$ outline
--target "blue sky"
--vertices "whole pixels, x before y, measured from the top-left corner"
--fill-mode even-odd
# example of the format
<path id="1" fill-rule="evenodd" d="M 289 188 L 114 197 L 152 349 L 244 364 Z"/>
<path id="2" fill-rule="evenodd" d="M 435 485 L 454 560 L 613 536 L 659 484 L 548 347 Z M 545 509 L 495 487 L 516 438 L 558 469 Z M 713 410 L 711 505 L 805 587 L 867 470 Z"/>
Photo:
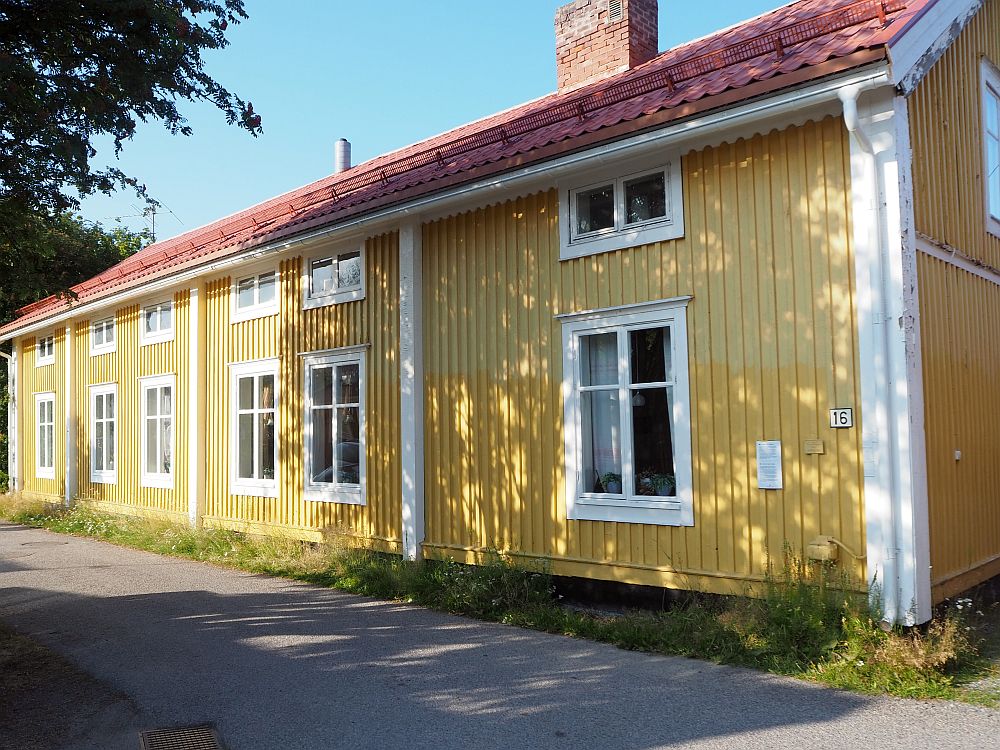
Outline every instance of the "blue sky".
<path id="1" fill-rule="evenodd" d="M 343 136 L 352 142 L 354 164 L 548 93 L 555 89 L 554 14 L 562 0 L 502 0 L 498 2 L 383 0 L 377 3 L 328 2 L 324 0 L 244 0 L 250 19 L 230 30 L 230 47 L 207 57 L 207 69 L 221 84 L 250 100 L 263 119 L 264 134 L 259 139 L 225 123 L 223 116 L 209 105 L 180 104 L 195 133 L 190 137 L 172 136 L 155 124 L 141 126 L 133 140 L 127 143 L 116 165 L 146 184 L 151 195 L 165 205 L 156 218 L 157 239 L 174 236 L 331 173 L 333 142 Z M 660 50 L 664 50 L 781 5 L 781 0 L 686 2 L 660 0 Z M 147 225 L 136 197 L 124 193 L 87 199 L 81 211 L 87 220 L 139 229 Z M 99 158 L 114 162 L 113 151 L 98 143 Z"/>

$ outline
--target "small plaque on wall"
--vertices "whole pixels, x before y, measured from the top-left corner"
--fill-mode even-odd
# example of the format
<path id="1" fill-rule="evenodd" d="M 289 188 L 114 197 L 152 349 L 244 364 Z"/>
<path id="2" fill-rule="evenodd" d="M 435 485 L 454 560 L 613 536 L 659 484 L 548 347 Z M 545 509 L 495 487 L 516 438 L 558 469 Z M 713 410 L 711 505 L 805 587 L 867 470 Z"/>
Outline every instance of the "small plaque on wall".
<path id="1" fill-rule="evenodd" d="M 781 450 L 781 441 L 756 441 L 758 486 L 761 489 L 775 490 L 783 488 Z"/>
<path id="2" fill-rule="evenodd" d="M 853 408 L 839 408 L 830 410 L 830 427 L 834 429 L 846 429 L 853 428 L 854 424 L 853 412 Z"/>

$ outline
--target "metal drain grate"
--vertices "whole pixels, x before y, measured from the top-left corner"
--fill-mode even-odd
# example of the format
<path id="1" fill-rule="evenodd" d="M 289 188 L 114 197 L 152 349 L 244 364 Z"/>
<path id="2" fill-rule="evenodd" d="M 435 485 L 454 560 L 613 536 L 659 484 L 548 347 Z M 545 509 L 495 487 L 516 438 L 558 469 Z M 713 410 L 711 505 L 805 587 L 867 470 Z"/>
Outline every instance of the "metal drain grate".
<path id="1" fill-rule="evenodd" d="M 210 724 L 192 727 L 148 730 L 140 733 L 141 750 L 223 750 L 214 728 Z"/>

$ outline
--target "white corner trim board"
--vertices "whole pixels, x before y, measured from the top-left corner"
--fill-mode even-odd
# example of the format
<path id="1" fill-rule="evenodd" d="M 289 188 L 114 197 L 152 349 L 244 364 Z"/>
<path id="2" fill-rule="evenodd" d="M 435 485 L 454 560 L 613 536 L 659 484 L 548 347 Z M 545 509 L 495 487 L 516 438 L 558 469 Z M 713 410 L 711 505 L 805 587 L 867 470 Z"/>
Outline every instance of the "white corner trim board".
<path id="1" fill-rule="evenodd" d="M 953 43 L 984 4 L 984 0 L 938 0 L 929 5 L 911 24 L 910 28 L 900 37 L 890 44 L 889 52 L 892 65 L 893 81 L 897 84 L 902 95 L 907 96 L 912 93 L 927 73 Z"/>
<path id="2" fill-rule="evenodd" d="M 65 379 L 65 438 L 64 450 L 65 462 L 65 476 L 64 503 L 68 508 L 78 493 L 77 460 L 77 407 L 75 395 L 75 339 L 73 322 L 69 321 L 65 328 L 64 351 L 65 363 L 64 367 Z"/>
<path id="3" fill-rule="evenodd" d="M 402 226 L 399 233 L 400 317 L 400 359 L 402 483 L 402 538 L 404 559 L 415 560 L 420 556 L 420 546 L 424 540 L 423 413 L 423 391 L 421 278 L 422 274 L 422 237 L 420 224 L 411 222 Z"/>

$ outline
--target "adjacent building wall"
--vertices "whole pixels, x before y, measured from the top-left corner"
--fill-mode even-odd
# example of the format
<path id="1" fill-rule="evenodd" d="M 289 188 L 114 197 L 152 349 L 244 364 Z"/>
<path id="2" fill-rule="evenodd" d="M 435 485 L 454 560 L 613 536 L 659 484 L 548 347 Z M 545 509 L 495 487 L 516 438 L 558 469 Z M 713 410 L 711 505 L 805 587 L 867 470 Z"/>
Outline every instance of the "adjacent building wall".
<path id="1" fill-rule="evenodd" d="M 684 239 L 567 261 L 559 261 L 559 198 L 554 189 L 431 223 L 424 228 L 425 458 L 427 549 L 435 555 L 472 559 L 490 547 L 553 560 L 554 572 L 638 583 L 736 593 L 764 576 L 769 564 L 780 566 L 786 547 L 799 554 L 816 534 L 831 534 L 861 554 L 865 547 L 860 430 L 830 430 L 828 408 L 860 405 L 849 217 L 849 144 L 841 119 L 831 119 L 685 155 L 683 160 L 685 232 Z M 688 317 L 694 474 L 694 528 L 567 520 L 563 474 L 562 337 L 558 314 L 691 294 Z M 778 439 L 784 442 L 785 488 L 779 492 L 756 490 L 755 440 Z M 804 440 L 822 439 L 825 455 L 804 455 Z M 865 580 L 861 562 L 846 563 L 860 587 Z"/>
<path id="2" fill-rule="evenodd" d="M 993 269 L 1000 267 L 1000 238 L 987 232 L 984 207 L 982 119 L 979 66 L 984 56 L 1000 65 L 1000 0 L 989 0 L 930 71 L 910 99 L 915 218 L 922 251 L 918 263 L 933 594 L 936 602 L 1000 572 L 1000 419 L 1000 393 L 995 386 L 1000 367 L 1000 347 L 994 345 L 993 331 L 1000 330 L 1000 273 Z"/>

